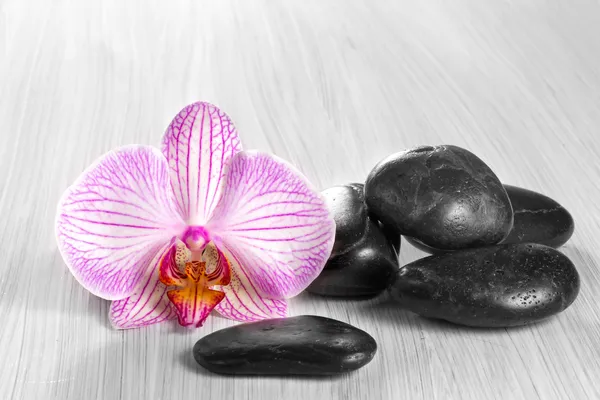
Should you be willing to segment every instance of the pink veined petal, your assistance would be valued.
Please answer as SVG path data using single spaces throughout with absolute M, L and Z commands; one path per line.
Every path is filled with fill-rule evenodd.
M 163 152 L 169 163 L 173 192 L 182 216 L 190 226 L 201 226 L 205 224 L 217 201 L 225 165 L 232 156 L 242 149 L 236 129 L 228 116 L 218 108 L 208 103 L 198 102 L 189 105 L 179 112 L 168 127 L 163 139 Z
M 231 319 L 243 322 L 250 322 L 264 319 L 286 317 L 287 315 L 287 301 L 284 299 L 270 299 L 260 294 L 254 284 L 249 280 L 248 276 L 240 266 L 239 261 L 235 256 L 226 249 L 221 249 L 229 261 L 231 269 L 229 286 L 214 287 L 225 293 L 225 297 L 216 305 L 215 310 L 225 317 Z
M 168 246 L 164 246 L 156 255 L 152 261 L 146 277 L 141 280 L 131 296 L 125 299 L 112 302 L 109 315 L 112 324 L 115 328 L 122 329 L 138 328 L 176 318 L 176 313 L 174 308 L 167 296 L 167 287 L 159 281 L 158 266 L 168 249 Z
M 67 189 L 59 203 L 56 222 L 56 233 L 58 246 L 67 265 L 75 277 L 87 290 L 100 297 L 111 300 L 118 300 L 128 297 L 132 293 L 160 248 L 185 229 L 185 225 L 175 210 L 169 186 L 169 175 L 166 161 L 157 149 L 147 146 L 128 146 L 110 152 L 102 157 L 82 174 L 72 186 Z
M 233 158 L 228 166 L 221 198 L 206 228 L 219 241 L 239 260 L 240 267 L 261 294 L 271 298 L 293 297 L 306 288 L 320 273 L 331 252 L 335 231 L 335 224 L 322 197 L 300 173 L 284 161 L 266 154 L 251 152 L 240 152 Z

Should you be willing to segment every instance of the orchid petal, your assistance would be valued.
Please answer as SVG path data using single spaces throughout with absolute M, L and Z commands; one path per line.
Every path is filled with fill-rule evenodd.
M 175 209 L 169 185 L 168 165 L 159 151 L 147 146 L 127 146 L 108 153 L 87 169 L 65 193 L 59 203 L 56 222 L 56 231 L 58 246 L 67 265 L 77 280 L 93 294 L 106 299 L 119 300 L 131 295 L 159 249 L 173 237 L 181 234 L 185 226 Z
M 131 296 L 125 299 L 112 302 L 109 317 L 113 326 L 119 329 L 126 329 L 137 328 L 157 323 L 176 318 L 176 314 L 175 309 L 172 305 L 167 296 L 167 287 L 159 281 L 158 266 L 167 248 L 166 245 L 154 258 L 150 266 L 149 272 L 146 279 L 142 279 Z
M 225 250 L 226 258 L 230 261 L 231 273 L 231 279 L 229 285 L 217 288 L 224 292 L 225 296 L 222 300 L 214 309 L 222 315 L 227 318 L 243 322 L 248 322 L 271 318 L 282 318 L 287 316 L 287 301 L 284 299 L 270 299 L 262 296 L 250 280 L 248 276 L 240 266 L 239 261 L 234 255 Z
M 173 119 L 166 132 L 163 139 L 163 152 L 169 163 L 173 191 L 181 213 L 189 226 L 203 226 L 217 201 L 225 165 L 234 154 L 241 150 L 241 146 L 236 129 L 228 116 L 214 105 L 202 102 L 197 102 L 186 107 Z
M 335 233 L 335 224 L 323 199 L 301 173 L 284 161 L 266 154 L 251 152 L 241 152 L 235 155 L 228 165 L 222 195 L 211 219 L 205 228 L 239 260 L 240 267 L 261 294 L 270 298 L 293 297 L 306 288 L 320 273 L 331 252 Z

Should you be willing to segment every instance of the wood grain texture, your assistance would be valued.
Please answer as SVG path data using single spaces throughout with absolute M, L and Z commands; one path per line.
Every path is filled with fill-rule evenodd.
M 107 0 L 0 0 L 0 324 L 0 397 L 11 399 L 462 399 L 600 399 L 600 247 L 600 4 L 596 1 L 533 0 L 524 2 L 482 0 L 434 1 L 305 0 L 133 1 Z M 331 301 L 303 294 L 291 302 L 291 313 L 330 316 L 369 331 L 380 345 L 373 363 L 355 373 L 334 379 L 229 378 L 212 375 L 194 365 L 191 348 L 201 336 L 234 323 L 215 316 L 200 330 L 185 330 L 170 324 L 131 331 L 113 331 L 107 322 L 108 303 L 87 293 L 68 272 L 56 248 L 53 227 L 58 197 L 86 166 L 111 148 L 132 143 L 157 144 L 170 119 L 182 106 L 199 99 L 215 102 L 234 118 L 246 148 L 265 149 L 293 162 L 321 188 L 352 181 L 363 181 L 371 167 L 387 154 L 420 144 L 455 144 L 469 149 L 485 160 L 504 182 L 526 187 L 553 197 L 572 212 L 577 225 L 573 239 L 562 249 L 577 265 L 583 282 L 580 296 L 568 311 L 546 322 L 511 330 L 474 330 L 426 320 L 393 307 L 385 298 L 364 302 Z M 403 264 L 424 255 L 405 243 L 400 257 Z

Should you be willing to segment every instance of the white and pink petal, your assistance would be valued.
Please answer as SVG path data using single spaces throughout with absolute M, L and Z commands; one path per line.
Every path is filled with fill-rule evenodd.
M 163 152 L 168 161 L 172 182 L 173 192 L 182 215 L 188 224 L 194 226 L 201 226 L 205 224 L 218 199 L 222 179 L 226 165 L 231 157 L 241 150 L 241 144 L 236 130 L 230 118 L 222 111 L 214 105 L 203 102 L 198 102 L 189 105 L 179 112 L 168 127 L 163 139 Z
M 166 245 L 155 256 L 150 265 L 150 271 L 147 276 L 142 279 L 131 296 L 125 299 L 112 302 L 109 315 L 110 321 L 115 328 L 122 329 L 129 329 L 138 328 L 153 324 L 159 323 L 176 318 L 177 314 L 167 295 L 167 287 L 159 281 L 158 267 L 168 248 Z
M 258 293 L 269 298 L 285 298 L 295 296 L 307 287 L 320 273 L 331 252 L 335 231 L 335 224 L 321 195 L 300 172 L 286 162 L 271 155 L 254 152 L 239 152 L 228 164 L 222 195 L 207 226 L 217 244 L 227 249 L 238 260 L 239 266 Z
M 172 200 L 167 162 L 159 151 L 149 146 L 127 146 L 108 153 L 87 169 L 65 193 L 59 202 L 56 221 L 56 234 L 59 248 L 66 263 L 75 277 L 87 290 L 100 297 L 112 300 L 121 300 L 131 295 L 140 280 L 144 276 L 158 251 L 174 236 L 180 235 L 185 228 Z
M 222 249 L 231 266 L 231 275 L 229 285 L 215 288 L 225 293 L 225 297 L 218 304 L 214 309 L 222 315 L 227 318 L 243 322 L 248 322 L 272 318 L 282 318 L 287 316 L 287 301 L 284 299 L 272 299 L 262 295 L 240 266 L 239 261 L 236 257 L 225 249 Z

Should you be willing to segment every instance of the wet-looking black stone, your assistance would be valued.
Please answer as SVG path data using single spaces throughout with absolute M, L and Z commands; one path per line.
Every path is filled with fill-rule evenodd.
M 422 316 L 440 319 L 463 325 L 485 327 L 507 327 L 527 324 L 549 317 L 566 309 L 578 296 L 580 285 L 579 275 L 573 264 L 565 255 L 550 247 L 537 244 L 507 244 L 459 251 L 427 257 L 406 265 L 400 269 L 396 280 L 390 290 L 399 305 Z
M 331 187 L 323 191 L 322 194 L 326 204 L 330 211 L 336 224 L 335 242 L 332 251 L 331 258 L 347 252 L 357 241 L 361 239 L 365 232 L 367 224 L 367 210 L 364 201 L 364 197 L 363 184 L 356 183 L 352 183 L 347 185 Z
M 331 259 L 327 263 L 325 268 L 317 278 L 310 284 L 306 290 L 311 293 L 327 296 L 356 298 L 361 297 L 373 297 L 387 289 L 392 282 L 399 268 L 397 255 L 393 245 L 388 240 L 377 222 L 369 221 L 367 231 L 361 240 L 347 252 Z M 398 247 L 400 242 L 398 237 Z
M 521 243 L 532 242 L 554 247 L 560 247 L 568 241 L 574 232 L 574 220 L 569 212 L 557 202 L 549 197 L 533 191 L 509 185 L 504 185 L 513 207 L 514 213 L 514 225 L 507 238 L 501 243 Z
M 537 243 L 556 248 L 561 246 L 569 240 L 574 232 L 575 224 L 573 218 L 569 212 L 557 202 L 549 197 L 530 190 L 509 185 L 504 185 L 512 205 L 514 213 L 514 223 L 509 235 L 501 242 L 502 244 L 521 243 Z M 437 249 L 426 245 L 415 238 L 406 237 L 407 241 L 421 250 L 430 253 L 435 254 L 450 251 Z
M 372 297 L 384 291 L 391 283 L 398 269 L 397 253 L 400 248 L 400 235 L 386 228 L 368 215 L 364 201 L 363 189 L 365 185 L 353 183 L 347 185 L 333 187 L 321 192 L 336 222 L 336 235 L 334 245 L 334 252 L 321 273 L 306 290 L 309 292 L 325 296 L 356 298 L 363 297 Z
M 513 224 L 513 212 L 507 193 L 495 174 L 482 160 L 467 150 L 451 145 L 422 147 L 391 155 L 376 165 L 367 178 L 365 185 L 365 199 L 369 212 L 385 225 L 404 235 L 416 238 L 426 245 L 438 249 L 451 250 L 497 244 L 507 236 Z
M 377 345 L 374 339 L 367 333 L 353 326 L 343 322 L 318 316 L 296 316 L 298 317 L 266 320 L 236 326 L 217 331 L 202 338 L 194 346 L 193 353 L 195 360 L 203 367 L 215 373 L 234 375 L 333 375 L 355 370 L 364 366 L 370 362 L 376 353 Z

